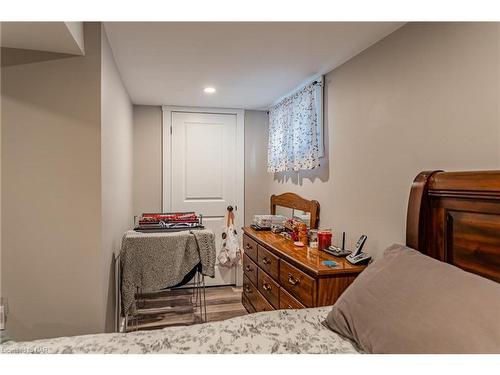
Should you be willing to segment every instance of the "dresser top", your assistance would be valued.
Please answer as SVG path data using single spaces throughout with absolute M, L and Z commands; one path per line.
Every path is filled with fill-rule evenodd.
M 352 265 L 343 258 L 336 257 L 325 252 L 308 247 L 298 247 L 294 245 L 292 241 L 270 231 L 257 231 L 249 227 L 244 227 L 243 231 L 260 245 L 265 247 L 279 256 L 309 273 L 316 275 L 329 275 L 343 273 L 359 273 L 364 270 L 367 266 Z M 332 268 L 321 263 L 326 260 L 332 260 L 339 264 L 339 267 Z

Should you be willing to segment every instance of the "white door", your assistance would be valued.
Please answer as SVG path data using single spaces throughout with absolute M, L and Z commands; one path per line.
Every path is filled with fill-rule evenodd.
M 203 215 L 203 222 L 205 227 L 214 231 L 216 238 L 217 255 L 220 250 L 222 239 L 222 229 L 225 224 L 225 216 L 228 205 L 236 206 L 238 198 L 237 184 L 238 168 L 244 167 L 237 165 L 237 114 L 200 113 L 171 111 L 171 210 L 175 212 L 193 211 Z M 215 279 L 205 278 L 206 285 L 220 285 L 235 284 L 236 280 L 235 268 L 228 269 L 216 265 Z M 238 218 L 240 212 L 235 213 Z

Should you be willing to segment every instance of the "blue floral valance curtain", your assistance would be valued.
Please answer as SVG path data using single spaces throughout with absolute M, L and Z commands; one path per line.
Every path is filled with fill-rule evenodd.
M 317 102 L 318 91 L 315 84 L 311 83 L 269 109 L 268 172 L 296 171 L 306 169 L 313 169 L 319 166 L 320 150 L 318 136 L 318 125 L 319 117 Z

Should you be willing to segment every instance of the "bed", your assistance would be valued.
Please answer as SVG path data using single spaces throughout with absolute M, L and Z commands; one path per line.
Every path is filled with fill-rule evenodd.
M 4 353 L 363 353 L 362 348 L 353 341 L 329 329 L 325 323 L 325 319 L 331 310 L 332 306 L 308 309 L 263 312 L 217 322 L 208 323 L 185 327 L 166 328 L 162 330 L 127 333 L 101 334 L 59 338 L 18 343 L 11 342 L 0 346 L 0 351 Z M 420 173 L 415 179 L 411 188 L 407 216 L 407 246 L 440 261 L 450 264 L 477 275 L 495 287 L 500 280 L 500 171 L 474 172 L 451 172 L 433 171 Z M 356 281 L 369 270 L 369 265 Z M 345 294 L 354 286 L 356 282 L 343 293 Z
M 3 353 L 159 353 L 201 353 L 212 354 L 235 353 L 358 353 L 359 351 L 353 343 L 330 330 L 323 325 L 323 321 L 330 308 L 319 308 L 296 310 L 281 310 L 257 313 L 221 321 L 182 327 L 172 327 L 159 330 L 66 337 L 28 342 L 7 344 L 1 349 Z

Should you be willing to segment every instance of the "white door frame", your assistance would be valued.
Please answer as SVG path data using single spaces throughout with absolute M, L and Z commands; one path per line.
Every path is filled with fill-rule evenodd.
M 235 158 L 237 167 L 236 184 L 236 202 L 234 202 L 235 209 L 235 225 L 237 229 L 243 227 L 244 221 L 244 167 L 245 163 L 244 156 L 244 109 L 215 108 L 174 106 L 162 105 L 163 115 L 162 132 L 162 206 L 163 212 L 170 212 L 172 205 L 171 199 L 172 187 L 172 161 L 171 152 L 166 152 L 166 150 L 172 150 L 172 112 L 196 113 L 217 114 L 232 114 L 236 115 L 236 153 Z M 242 286 L 242 271 L 239 266 L 236 270 L 236 285 Z M 238 231 L 241 236 L 241 229 Z

